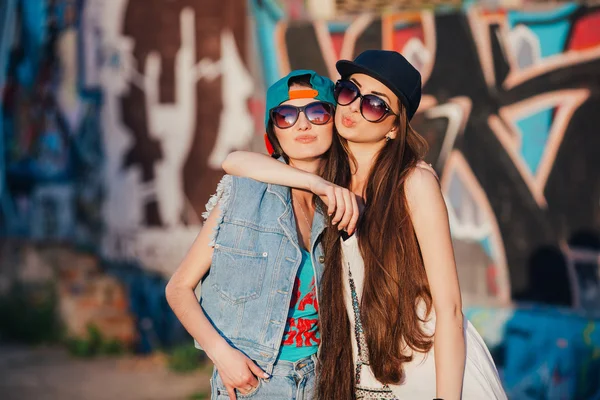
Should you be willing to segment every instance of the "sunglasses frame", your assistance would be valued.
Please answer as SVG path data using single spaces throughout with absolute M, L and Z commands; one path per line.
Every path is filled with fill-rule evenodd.
M 338 101 L 339 95 L 337 94 L 337 90 L 334 89 L 334 93 L 335 99 L 338 105 L 345 106 L 352 104 L 357 98 L 360 98 L 360 103 L 359 107 L 362 117 L 367 121 L 373 123 L 381 122 L 384 119 L 391 114 L 397 117 L 400 117 L 390 107 L 385 100 L 378 96 L 373 94 L 368 94 L 364 95 L 360 92 L 360 88 L 353 82 L 349 80 L 345 79 L 341 79 L 336 82 L 335 87 L 336 88 L 343 83 L 348 83 L 352 85 L 356 90 L 355 91 L 356 95 L 349 103 L 343 104 Z M 363 102 L 365 97 L 367 96 L 375 98 L 379 100 L 384 104 L 385 108 L 385 112 L 379 119 L 375 120 L 371 120 L 367 118 L 364 114 L 363 109 Z
M 269 115 L 273 125 L 280 129 L 288 129 L 293 127 L 297 123 L 300 113 L 304 113 L 307 119 L 311 124 L 319 126 L 325 125 L 330 122 L 335 112 L 335 106 L 329 103 L 319 100 L 307 104 L 303 106 L 296 106 L 288 104 L 280 105 L 270 110 Z M 323 104 L 325 107 L 330 109 L 329 115 L 330 113 L 329 119 L 325 122 L 321 124 L 313 123 L 305 112 L 306 108 L 316 104 Z M 278 108 L 282 108 L 283 107 L 288 107 L 296 109 L 296 117 L 294 121 L 291 125 L 286 127 L 282 127 L 278 126 L 274 117 L 274 114 Z

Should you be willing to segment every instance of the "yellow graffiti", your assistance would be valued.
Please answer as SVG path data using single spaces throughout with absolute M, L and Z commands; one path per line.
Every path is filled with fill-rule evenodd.
M 480 332 L 482 332 L 488 324 L 488 322 L 491 318 L 491 314 L 489 310 L 485 309 L 487 310 L 480 310 L 474 313 L 470 319 L 473 326 Z
M 591 336 L 595 329 L 595 325 L 594 321 L 590 321 L 587 327 L 583 330 L 584 343 L 589 346 L 592 346 L 592 340 Z

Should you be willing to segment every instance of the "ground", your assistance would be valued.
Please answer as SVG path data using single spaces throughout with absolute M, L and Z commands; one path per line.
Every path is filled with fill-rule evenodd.
M 0 392 L 2 400 L 114 400 L 197 400 L 209 398 L 209 366 L 188 374 L 176 374 L 166 369 L 164 357 L 160 355 L 143 356 L 106 357 L 90 359 L 79 359 L 71 357 L 64 349 L 43 347 L 34 348 L 0 345 Z

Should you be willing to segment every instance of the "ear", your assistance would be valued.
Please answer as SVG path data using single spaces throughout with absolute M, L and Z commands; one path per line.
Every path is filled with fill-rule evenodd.
M 387 138 L 388 136 L 391 140 L 396 139 L 397 134 L 399 129 L 398 124 L 394 124 L 391 129 L 390 129 L 386 135 Z

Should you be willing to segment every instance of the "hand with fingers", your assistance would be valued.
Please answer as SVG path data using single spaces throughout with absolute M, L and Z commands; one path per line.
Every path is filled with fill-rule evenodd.
M 249 358 L 238 350 L 229 346 L 221 350 L 214 360 L 217 370 L 231 400 L 236 400 L 236 389 L 242 394 L 247 394 L 253 391 L 259 383 L 258 378 L 268 379 L 269 375 L 266 373 Z
M 360 212 L 359 205 L 359 200 L 355 194 L 349 190 L 334 184 L 324 179 L 316 177 L 314 181 L 310 184 L 309 190 L 320 197 L 322 201 L 326 204 L 328 208 L 327 212 L 331 219 L 332 225 L 337 226 L 338 230 L 345 230 L 350 236 L 354 233 Z

